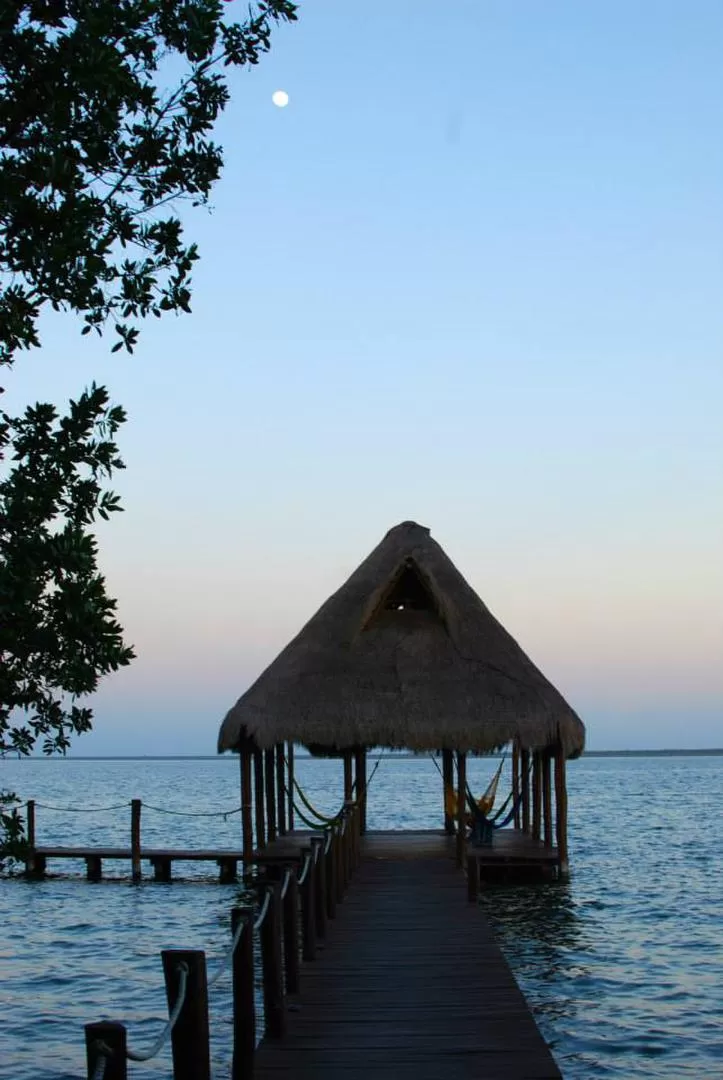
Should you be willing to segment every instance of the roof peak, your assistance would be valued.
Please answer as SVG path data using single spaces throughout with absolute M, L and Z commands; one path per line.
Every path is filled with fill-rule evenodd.
M 422 525 L 412 520 L 405 520 L 387 531 L 385 538 L 394 534 L 401 533 L 406 533 L 419 532 L 427 536 L 431 536 L 430 528 Z

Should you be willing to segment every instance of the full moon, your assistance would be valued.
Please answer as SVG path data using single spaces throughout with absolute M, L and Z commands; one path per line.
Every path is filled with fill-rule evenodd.
M 274 105 L 280 108 L 283 108 L 287 106 L 289 102 L 289 94 L 283 90 L 276 90 L 272 95 L 272 101 Z

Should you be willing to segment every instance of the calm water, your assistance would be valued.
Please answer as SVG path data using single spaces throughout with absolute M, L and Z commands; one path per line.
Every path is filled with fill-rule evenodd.
M 587 758 L 569 765 L 572 882 L 568 885 L 490 891 L 481 902 L 495 924 L 503 948 L 566 1078 L 723 1077 L 723 950 L 723 844 L 722 829 L 723 758 Z M 143 1050 L 167 1018 L 159 953 L 165 947 L 205 948 L 212 974 L 229 941 L 228 913 L 239 889 L 210 883 L 209 868 L 181 867 L 185 881 L 134 887 L 120 880 L 91 885 L 80 878 L 84 865 L 56 864 L 69 874 L 39 883 L 0 881 L 0 1009 L 0 1075 L 20 1080 L 53 1080 L 84 1077 L 83 1024 L 108 1017 L 128 1023 L 130 1046 Z M 238 806 L 238 764 L 231 758 L 208 761 L 2 761 L 2 786 L 52 806 L 107 807 L 139 796 L 144 802 L 142 833 L 145 844 L 216 846 L 238 843 L 239 816 L 217 819 L 174 816 L 151 809 L 206 812 Z M 383 759 L 370 788 L 369 828 L 437 827 L 441 780 L 429 759 Z M 129 809 L 74 814 L 41 808 L 37 812 L 38 842 L 128 843 Z M 298 760 L 297 776 L 320 808 L 334 810 L 342 782 L 339 762 Z M 211 994 L 214 1075 L 229 1076 L 231 987 L 224 977 Z M 130 1075 L 155 1079 L 171 1075 L 167 1049 L 157 1061 L 133 1067 Z M 495 766 L 484 760 L 471 763 L 473 786 L 483 788 Z

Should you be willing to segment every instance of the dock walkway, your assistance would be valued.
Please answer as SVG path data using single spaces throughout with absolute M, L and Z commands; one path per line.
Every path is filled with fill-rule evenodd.
M 393 1080 L 442 1080 L 446 1075 L 458 1080 L 540 1080 L 561 1075 L 479 907 L 467 901 L 464 883 L 446 838 L 410 841 L 410 834 L 367 834 L 363 841 L 362 860 L 324 946 L 313 963 L 304 966 L 299 1011 L 289 1014 L 288 1033 L 282 1041 L 263 1041 L 256 1055 L 256 1080 L 279 1080 L 284 1074 L 297 1080 Z

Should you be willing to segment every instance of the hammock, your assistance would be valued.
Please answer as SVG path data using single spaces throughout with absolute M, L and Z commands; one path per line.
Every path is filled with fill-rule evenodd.
M 492 779 L 483 795 L 476 800 L 467 785 L 467 801 L 475 805 L 480 812 L 486 815 L 493 809 L 500 778 L 504 763 L 503 757 Z M 457 792 L 448 786 L 445 790 L 445 814 L 456 821 L 458 811 Z
M 471 825 L 471 833 L 470 840 L 473 846 L 488 846 L 492 844 L 493 830 L 504 828 L 513 818 L 523 798 L 522 788 L 518 793 L 508 813 L 500 821 L 500 815 L 509 801 L 510 796 L 496 814 L 490 817 L 482 810 L 469 791 L 467 793 L 467 799 L 470 812 L 468 819 Z

